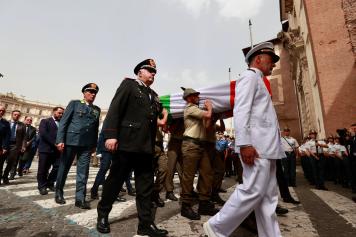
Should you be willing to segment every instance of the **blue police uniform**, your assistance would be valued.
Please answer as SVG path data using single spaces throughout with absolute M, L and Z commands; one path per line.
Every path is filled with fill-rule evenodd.
M 85 202 L 86 190 L 86 186 L 88 177 L 90 160 L 91 154 L 97 143 L 99 120 L 101 110 L 98 106 L 88 104 L 83 100 L 72 100 L 68 105 L 60 121 L 56 141 L 57 144 L 64 143 L 65 145 L 60 162 L 56 183 L 56 197 L 63 197 L 63 188 L 70 168 L 75 156 L 77 157 L 76 196 L 76 201 Z

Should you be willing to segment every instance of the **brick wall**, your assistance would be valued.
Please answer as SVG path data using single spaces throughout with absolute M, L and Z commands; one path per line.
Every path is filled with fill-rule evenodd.
M 304 0 L 307 17 L 309 24 L 309 30 L 313 46 L 321 98 L 326 134 L 334 133 L 337 128 L 347 127 L 352 123 L 356 123 L 356 66 L 349 31 L 345 23 L 345 14 L 343 0 Z

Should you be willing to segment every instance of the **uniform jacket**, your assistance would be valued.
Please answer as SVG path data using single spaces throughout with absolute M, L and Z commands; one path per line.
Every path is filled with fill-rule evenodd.
M 0 150 L 4 149 L 7 150 L 9 149 L 9 144 L 11 132 L 10 127 L 10 123 L 6 120 L 2 118 L 0 118 Z
M 162 112 L 162 107 L 160 103 L 157 94 L 149 88 L 139 84 L 136 80 L 132 79 L 126 78 L 121 84 L 117 90 L 112 101 L 103 125 L 103 129 L 104 139 L 108 139 L 113 138 L 118 139 L 118 150 L 122 151 L 154 154 L 155 139 L 157 123 L 157 115 Z
M 58 128 L 52 116 L 51 118 L 42 119 L 39 126 L 39 135 L 40 139 L 38 148 L 39 152 L 50 153 L 58 151 L 55 145 Z
M 270 95 L 262 79 L 263 76 L 260 70 L 254 68 L 245 71 L 236 81 L 234 112 L 234 123 L 236 134 L 235 146 L 237 151 L 239 152 L 239 146 L 246 145 L 250 145 L 254 146 L 258 153 L 260 158 L 271 159 L 279 159 L 285 156 L 281 143 L 280 131 L 276 114 Z
M 92 148 L 96 147 L 97 140 L 98 136 L 98 130 L 100 114 L 101 111 L 99 107 L 92 105 L 90 106 L 86 104 L 84 100 L 71 100 L 65 110 L 63 116 L 60 121 L 58 130 L 57 134 L 56 143 L 63 143 L 66 145 L 88 147 Z
M 32 147 L 33 142 L 35 142 L 36 136 L 36 128 L 30 125 L 29 126 L 25 125 L 25 145 L 26 151 L 31 149 Z M 27 128 L 27 132 L 26 130 Z

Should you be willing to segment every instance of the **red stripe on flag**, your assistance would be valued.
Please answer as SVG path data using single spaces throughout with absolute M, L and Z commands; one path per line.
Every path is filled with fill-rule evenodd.
M 234 108 L 234 104 L 235 92 L 236 81 L 230 81 L 230 108 L 232 109 Z

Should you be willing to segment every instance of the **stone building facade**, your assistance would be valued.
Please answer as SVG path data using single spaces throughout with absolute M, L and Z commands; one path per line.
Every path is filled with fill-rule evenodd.
M 311 128 L 318 130 L 321 138 L 331 134 L 335 134 L 336 129 L 347 127 L 356 122 L 356 47 L 356 1 L 348 0 L 332 0 L 328 1 L 318 0 L 280 0 L 280 13 L 283 24 L 283 31 L 277 35 L 283 43 L 283 48 L 289 53 L 290 61 L 291 79 L 296 83 L 298 106 L 300 113 L 301 130 L 305 136 Z
M 49 117 L 52 115 L 52 111 L 54 107 L 59 106 L 66 108 L 62 105 L 56 105 L 48 103 L 33 101 L 21 98 L 10 92 L 5 94 L 0 93 L 0 104 L 5 106 L 6 110 L 6 114 L 4 116 L 5 119 L 10 120 L 11 118 L 11 112 L 14 110 L 20 110 L 22 115 L 20 121 L 24 120 L 25 116 L 31 116 L 33 119 L 33 124 L 37 129 L 41 120 L 41 119 Z M 100 118 L 100 128 L 102 124 L 105 117 L 107 113 L 107 110 L 102 110 Z

